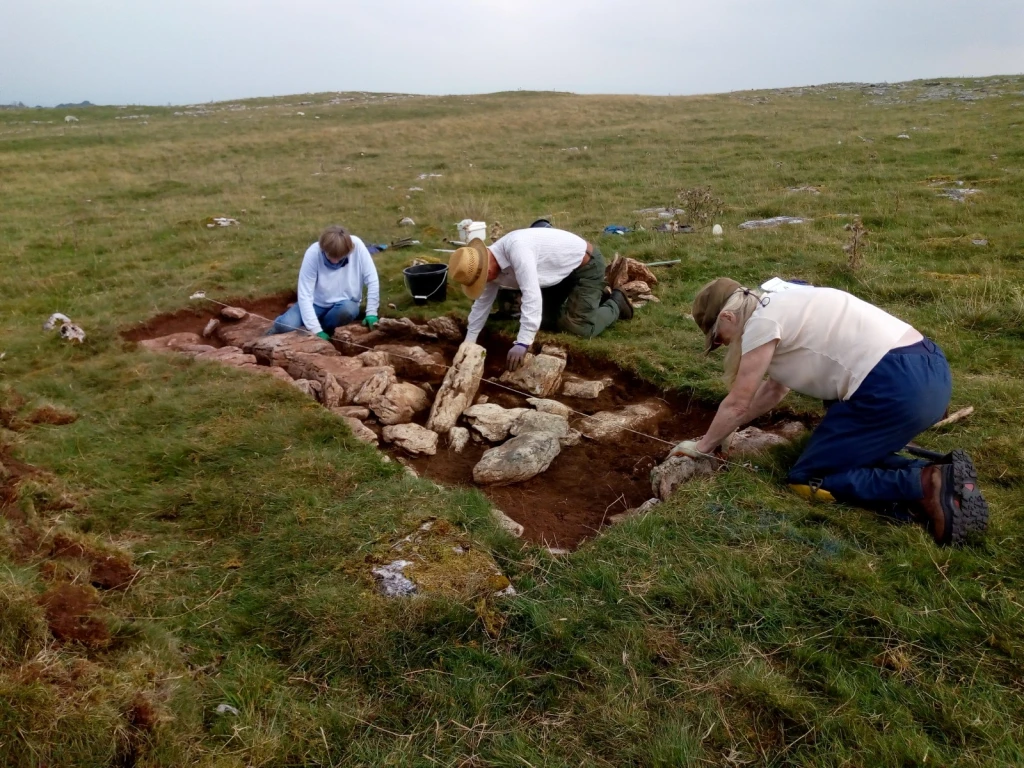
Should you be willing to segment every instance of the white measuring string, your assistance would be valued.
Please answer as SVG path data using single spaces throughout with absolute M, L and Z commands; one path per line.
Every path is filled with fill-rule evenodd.
M 481 377 L 481 381 L 506 390 L 525 398 L 535 397 L 531 394 L 521 391 L 497 381 Z M 624 431 L 670 446 L 674 446 L 678 443 L 670 441 L 633 429 L 622 427 Z M 232 306 L 208 297 L 204 292 L 198 292 L 189 298 L 205 300 L 222 307 L 228 307 Z M 372 351 L 374 347 L 364 345 L 351 341 L 338 339 L 332 341 Z M 388 351 L 389 355 L 419 363 L 423 362 L 411 357 Z M 281 324 L 285 327 L 303 332 L 309 335 L 314 335 L 307 328 Z M 746 465 L 730 461 L 716 456 L 712 459 L 731 465 L 745 467 Z M 586 418 L 591 415 L 565 406 L 570 412 Z M 253 312 L 247 312 L 255 317 L 271 323 L 277 322 Z M 451 371 L 452 366 L 444 364 L 431 364 Z

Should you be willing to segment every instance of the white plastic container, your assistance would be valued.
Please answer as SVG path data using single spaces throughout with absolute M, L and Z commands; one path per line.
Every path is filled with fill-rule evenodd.
M 485 222 L 465 219 L 457 224 L 459 240 L 468 244 L 472 240 L 476 238 L 486 241 L 486 236 L 487 226 Z

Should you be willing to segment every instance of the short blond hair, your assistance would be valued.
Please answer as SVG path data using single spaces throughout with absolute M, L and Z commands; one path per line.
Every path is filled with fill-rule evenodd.
M 339 260 L 349 255 L 354 247 L 351 235 L 345 227 L 338 225 L 331 225 L 324 230 L 319 239 L 319 245 L 326 255 L 333 260 Z

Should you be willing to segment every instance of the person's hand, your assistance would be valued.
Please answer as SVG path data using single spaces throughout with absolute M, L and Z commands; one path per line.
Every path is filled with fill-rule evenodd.
M 316 334 L 316 336 L 326 341 L 330 341 L 330 337 L 326 332 L 322 331 Z
M 378 322 L 378 317 L 375 315 L 371 315 L 367 314 L 363 319 L 362 324 L 372 330 Z
M 511 348 L 507 356 L 507 369 L 510 371 L 515 371 L 521 366 L 528 350 L 528 346 L 517 342 Z
M 675 457 L 684 456 L 697 460 L 701 460 L 715 458 L 710 454 L 703 453 L 697 449 L 700 440 L 687 440 L 679 443 L 670 451 L 669 458 Z

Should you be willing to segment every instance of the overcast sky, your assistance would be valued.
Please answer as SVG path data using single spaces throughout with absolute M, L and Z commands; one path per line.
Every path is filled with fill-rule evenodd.
M 1024 73 L 1024 0 L 707 0 L 373 0 L 0 0 L 0 103 L 53 104 L 86 100 L 102 104 L 177 104 L 323 91 L 358 90 L 440 94 L 525 89 L 605 93 L 692 94 L 846 81 L 894 81 L 922 78 Z

